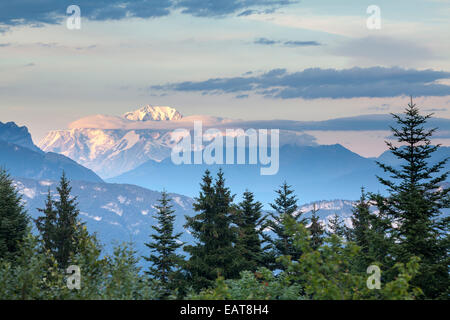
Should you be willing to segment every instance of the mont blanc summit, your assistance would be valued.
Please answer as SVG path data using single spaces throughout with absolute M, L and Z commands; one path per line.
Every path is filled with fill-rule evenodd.
M 69 129 L 51 131 L 40 141 L 39 146 L 43 151 L 60 153 L 95 171 L 101 176 L 105 178 L 120 174 L 133 169 L 149 160 L 161 161 L 169 156 L 172 142 L 171 137 L 171 130 L 164 125 L 176 120 L 181 120 L 182 116 L 176 109 L 169 107 L 147 105 L 137 110 L 126 113 L 121 117 L 98 115 L 78 120 L 69 125 Z M 156 130 L 155 128 L 127 127 L 115 126 L 116 124 L 131 123 L 142 124 L 161 123 L 162 127 Z M 101 125 L 105 123 L 113 123 L 109 126 Z
M 130 112 L 124 113 L 123 117 L 129 120 L 136 121 L 150 121 L 181 120 L 182 116 L 176 109 L 166 106 L 155 106 L 147 105 L 137 110 Z

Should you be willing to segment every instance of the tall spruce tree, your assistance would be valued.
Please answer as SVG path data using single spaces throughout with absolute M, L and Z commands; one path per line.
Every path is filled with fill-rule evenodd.
M 282 264 L 275 262 L 276 258 L 289 255 L 293 260 L 297 260 L 302 255 L 294 246 L 292 237 L 289 236 L 286 229 L 286 223 L 289 217 L 290 218 L 299 223 L 305 224 L 306 220 L 302 217 L 302 213 L 298 211 L 297 199 L 287 182 L 284 182 L 276 192 L 279 195 L 271 205 L 272 209 L 276 212 L 268 214 L 264 228 L 269 229 L 274 235 L 263 234 L 264 239 L 268 244 L 269 251 L 267 252 L 266 261 L 267 266 L 271 269 L 282 268 Z
M 57 212 L 54 207 L 54 201 L 53 201 L 50 189 L 49 188 L 44 208 L 41 208 L 36 209 L 43 214 L 34 220 L 37 228 L 41 236 L 42 241 L 44 249 L 54 253 L 56 252 L 56 238 Z
M 232 225 L 233 220 L 232 211 L 232 204 L 234 196 L 232 196 L 230 191 L 225 185 L 225 180 L 223 176 L 223 172 L 220 170 L 215 181 L 214 186 L 209 170 L 206 170 L 202 180 L 200 195 L 195 199 L 194 210 L 199 213 L 192 217 L 186 216 L 187 224 L 184 226 L 189 229 L 196 241 L 196 245 L 188 245 L 183 248 L 189 253 L 190 257 L 185 266 L 190 284 L 197 290 L 209 287 L 213 285 L 218 276 L 222 276 L 228 279 L 239 277 L 239 262 L 234 244 L 236 240 L 236 235 Z
M 250 271 L 255 271 L 262 264 L 263 258 L 260 235 L 262 230 L 261 229 L 264 218 L 262 216 L 262 204 L 254 199 L 253 193 L 247 190 L 243 193 L 243 200 L 239 204 L 237 209 L 236 222 L 238 235 L 236 247 L 240 257 L 242 259 L 241 270 Z
M 392 245 L 392 227 L 390 219 L 386 217 L 385 211 L 385 207 L 381 200 L 383 198 L 378 194 L 367 194 L 364 188 L 361 188 L 361 194 L 360 198 L 355 204 L 352 210 L 352 215 L 351 219 L 352 225 L 350 228 L 345 228 L 348 240 L 353 242 L 360 247 L 359 253 L 352 262 L 352 267 L 353 271 L 361 273 L 366 273 L 367 268 L 371 265 L 376 264 L 382 267 L 384 271 L 383 278 L 386 282 L 394 279 L 390 276 L 396 274 L 393 268 L 395 263 L 390 252 Z M 377 212 L 372 212 L 371 206 L 378 208 Z
M 330 237 L 334 234 L 338 236 L 339 238 L 343 239 L 347 239 L 348 237 L 346 230 L 345 224 L 344 223 L 338 214 L 335 213 L 328 221 L 327 229 L 326 234 L 329 238 Z
M 431 114 L 422 116 L 412 99 L 402 116 L 393 114 L 397 124 L 397 128 L 391 127 L 393 134 L 400 146 L 387 142 L 390 152 L 401 161 L 401 167 L 395 167 L 378 162 L 379 166 L 386 172 L 390 174 L 390 179 L 378 177 L 379 181 L 388 188 L 389 196 L 385 199 L 387 212 L 395 224 L 394 234 L 396 242 L 395 253 L 398 261 L 405 262 L 409 260 L 412 255 L 421 258 L 420 273 L 412 280 L 412 284 L 421 288 L 426 298 L 448 297 L 450 285 L 448 267 L 448 220 L 445 224 L 439 217 L 442 209 L 448 205 L 447 200 L 450 189 L 440 185 L 447 179 L 449 172 L 442 171 L 448 159 L 446 158 L 433 164 L 428 161 L 433 153 L 437 151 L 440 145 L 432 145 L 430 139 L 436 129 L 424 129 Z
M 21 202 L 21 197 L 16 190 L 13 184 L 13 181 L 9 175 L 5 170 L 0 168 L 0 259 L 12 261 L 20 250 L 21 244 L 24 240 L 28 232 L 28 227 L 29 218 Z
M 159 200 L 159 205 L 155 206 L 157 212 L 155 217 L 159 224 L 151 226 L 157 232 L 151 235 L 152 242 L 144 244 L 153 252 L 147 257 L 143 258 L 152 264 L 146 273 L 158 280 L 162 298 L 167 298 L 176 287 L 177 272 L 182 264 L 183 258 L 175 252 L 184 244 L 178 241 L 182 233 L 174 234 L 174 223 L 175 219 L 174 210 L 172 210 L 171 200 L 166 192 L 163 191 Z
M 60 267 L 64 269 L 68 266 L 70 257 L 77 253 L 77 245 L 82 224 L 78 219 L 79 211 L 77 202 L 77 197 L 71 195 L 72 186 L 63 171 L 57 190 L 60 199 L 54 201 L 54 205 L 57 215 L 56 221 L 54 229 L 54 234 L 47 235 L 43 233 L 42 238 L 50 237 L 55 239 L 54 249 L 53 253 Z M 47 231 L 53 232 L 50 228 Z
M 368 256 L 368 252 L 371 244 L 370 243 L 369 235 L 370 229 L 370 204 L 366 194 L 364 188 L 361 188 L 361 195 L 359 200 L 354 206 L 352 210 L 352 215 L 351 219 L 352 225 L 351 229 L 349 229 L 349 239 L 357 244 L 361 249 L 360 256 L 364 256 L 364 260 L 367 260 Z M 374 261 L 365 261 L 362 268 L 367 268 L 370 262 Z
M 312 249 L 315 250 L 321 246 L 323 242 L 323 237 L 325 232 L 323 227 L 319 220 L 319 218 L 317 214 L 318 211 L 316 207 L 316 204 L 314 202 L 313 206 L 312 215 L 310 219 L 310 224 L 308 228 L 309 232 L 310 232 L 311 246 Z

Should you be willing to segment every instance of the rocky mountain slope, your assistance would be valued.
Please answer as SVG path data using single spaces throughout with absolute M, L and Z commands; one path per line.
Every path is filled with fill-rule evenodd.
M 89 231 L 97 233 L 102 243 L 110 250 L 115 243 L 130 241 L 135 242 L 136 246 L 140 253 L 145 253 L 144 243 L 149 240 L 149 236 L 154 230 L 150 227 L 157 222 L 152 216 L 156 211 L 155 206 L 161 195 L 159 192 L 131 185 L 110 184 L 79 181 L 71 181 L 72 195 L 76 196 L 80 211 L 80 219 L 86 223 Z M 35 218 L 39 216 L 38 208 L 43 208 L 48 191 L 49 189 L 54 197 L 57 197 L 56 188 L 58 182 L 50 180 L 38 180 L 18 178 L 14 178 L 15 184 L 31 217 Z M 193 214 L 192 205 L 193 199 L 182 195 L 170 194 L 176 215 L 175 229 L 179 232 L 183 232 L 182 241 L 191 241 L 189 233 L 185 232 L 183 226 L 185 222 L 184 216 Z
M 33 143 L 32 138 L 26 126 L 19 127 L 13 122 L 2 123 L 0 120 L 0 141 L 6 141 L 13 144 L 29 149 L 33 151 L 41 153 L 42 151 Z
M 33 144 L 31 137 L 26 127 L 19 127 L 15 124 L 10 122 L 6 124 L 0 123 L 0 167 L 7 169 L 12 176 L 17 177 L 36 179 L 58 179 L 64 170 L 69 178 L 75 180 L 82 180 L 94 182 L 102 182 L 102 179 L 91 170 L 80 165 L 73 160 L 60 154 L 49 152 L 45 153 Z

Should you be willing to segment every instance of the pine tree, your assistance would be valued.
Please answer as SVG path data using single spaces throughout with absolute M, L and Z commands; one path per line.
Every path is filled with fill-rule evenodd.
M 13 181 L 5 170 L 0 169 L 0 259 L 3 259 L 13 261 L 15 256 L 20 250 L 21 244 L 27 234 L 27 227 L 29 220 L 21 202 L 21 197 L 16 190 L 13 184 Z
M 311 242 L 311 247 L 315 250 L 321 246 L 323 242 L 324 231 L 325 232 L 323 227 L 319 220 L 319 218 L 317 215 L 318 210 L 316 208 L 316 204 L 313 205 L 312 215 L 310 219 L 311 224 L 308 228 L 309 232 L 310 232 Z
M 222 276 L 226 278 L 237 278 L 239 275 L 238 261 L 236 261 L 237 253 L 233 245 L 236 240 L 236 235 L 231 225 L 233 220 L 232 211 L 232 203 L 234 196 L 232 196 L 230 190 L 225 186 L 225 182 L 222 171 L 219 171 L 214 185 L 209 171 L 206 170 L 201 187 L 199 197 L 195 199 L 194 210 L 199 213 L 192 217 L 186 216 L 187 223 L 185 227 L 191 230 L 192 235 L 196 240 L 196 245 L 185 246 L 184 249 L 190 254 L 190 258 L 186 263 L 186 269 L 190 283 L 196 290 L 209 287 L 213 285 L 218 276 Z
M 139 261 L 132 243 L 123 243 L 114 248 L 112 258 L 108 259 L 107 268 L 108 274 L 111 276 L 106 280 L 105 287 L 105 298 L 108 299 L 133 300 L 144 299 L 151 299 L 153 295 L 153 292 L 151 287 L 141 274 L 141 267 L 138 266 Z
M 371 228 L 370 203 L 364 188 L 361 188 L 361 195 L 359 200 L 354 206 L 352 210 L 352 215 L 351 219 L 352 225 L 347 232 L 349 240 L 353 242 L 360 247 L 360 252 L 355 258 L 352 264 L 353 269 L 357 272 L 365 272 L 368 266 L 375 262 L 374 257 L 369 254 L 369 252 L 373 244 L 371 242 Z
M 293 260 L 297 260 L 301 254 L 293 245 L 292 238 L 286 233 L 286 222 L 289 217 L 300 223 L 305 224 L 306 220 L 301 217 L 302 213 L 297 211 L 297 199 L 295 195 L 293 195 L 294 192 L 288 184 L 285 181 L 276 192 L 278 195 L 274 203 L 270 204 L 275 213 L 270 213 L 267 218 L 264 228 L 268 228 L 273 233 L 275 237 L 265 234 L 263 235 L 264 239 L 269 245 L 270 250 L 266 258 L 266 264 L 270 269 L 281 268 L 281 264 L 275 262 L 277 257 L 290 255 Z
M 354 206 L 351 219 L 352 227 L 347 229 L 347 233 L 348 239 L 360 247 L 360 251 L 358 255 L 355 259 L 352 264 L 353 269 L 357 272 L 365 273 L 368 266 L 374 264 L 381 265 L 386 270 L 391 269 L 394 264 L 392 257 L 389 253 L 392 244 L 391 231 L 391 221 L 386 217 L 384 205 L 380 195 L 367 194 L 364 188 L 361 188 L 361 195 L 359 200 Z M 378 213 L 371 212 L 371 205 L 378 207 Z M 386 281 L 388 277 L 384 273 L 384 278 Z
M 261 264 L 263 260 L 263 255 L 260 236 L 261 232 L 261 228 L 263 220 L 262 215 L 262 204 L 254 199 L 253 193 L 247 190 L 243 195 L 243 201 L 239 203 L 237 210 L 237 215 L 236 224 L 238 228 L 238 237 L 236 247 L 242 260 L 241 271 L 255 271 Z
M 448 159 L 448 157 L 432 165 L 427 161 L 441 145 L 432 145 L 430 139 L 436 129 L 427 129 L 423 128 L 432 114 L 424 116 L 420 115 L 419 110 L 411 100 L 403 116 L 393 115 L 399 128 L 390 127 L 401 146 L 395 146 L 389 142 L 386 142 L 393 155 L 402 161 L 401 166 L 397 168 L 377 162 L 379 166 L 386 172 L 390 174 L 391 180 L 379 177 L 379 181 L 388 189 L 389 195 L 386 199 L 387 213 L 395 224 L 394 235 L 397 243 L 395 255 L 399 261 L 406 262 L 414 255 L 421 259 L 420 274 L 413 279 L 413 284 L 421 288 L 424 292 L 426 298 L 436 298 L 448 292 L 449 285 L 448 260 L 448 223 L 443 223 L 439 218 L 442 208 L 446 207 L 450 189 L 441 187 L 441 183 L 447 180 L 449 172 L 441 172 Z
M 352 211 L 352 218 L 351 216 L 352 227 L 349 232 L 350 240 L 354 242 L 361 247 L 361 254 L 366 255 L 368 254 L 369 247 L 370 245 L 369 241 L 370 219 L 370 204 L 367 198 L 364 188 L 361 188 L 361 194 L 360 198 L 353 208 Z
M 338 214 L 335 213 L 328 221 L 328 226 L 326 233 L 327 236 L 330 237 L 334 234 L 338 236 L 339 238 L 343 239 L 347 239 L 348 237 L 346 230 L 345 224 L 344 223 Z
M 177 242 L 182 233 L 174 234 L 174 223 L 175 217 L 173 207 L 170 203 L 171 199 L 167 193 L 163 191 L 159 200 L 159 205 L 154 207 L 158 210 L 155 217 L 159 224 L 152 226 L 156 233 L 151 235 L 153 241 L 145 244 L 153 253 L 148 257 L 144 257 L 145 260 L 152 263 L 149 269 L 146 273 L 150 275 L 159 282 L 160 289 L 162 297 L 165 298 L 169 296 L 171 291 L 175 289 L 175 285 L 176 274 L 183 260 L 181 256 L 175 252 L 184 244 Z
M 57 212 L 54 207 L 54 202 L 52 198 L 50 189 L 49 188 L 45 204 L 45 208 L 42 209 L 38 208 L 38 211 L 45 215 L 41 216 L 34 220 L 37 228 L 41 236 L 43 243 L 44 249 L 49 251 L 53 253 L 56 252 L 56 232 L 57 216 Z
M 59 195 L 59 199 L 53 202 L 57 213 L 57 217 L 55 229 L 55 248 L 54 255 L 60 267 L 64 269 L 67 268 L 69 262 L 70 256 L 77 253 L 77 244 L 79 236 L 81 224 L 78 218 L 79 211 L 77 202 L 76 201 L 77 198 L 71 196 L 71 188 L 70 183 L 63 171 L 57 190 Z M 43 238 L 47 236 L 44 234 Z

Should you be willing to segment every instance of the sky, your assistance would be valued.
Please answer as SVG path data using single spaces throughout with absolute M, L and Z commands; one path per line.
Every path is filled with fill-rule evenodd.
M 94 114 L 119 115 L 147 104 L 172 106 L 185 115 L 202 114 L 248 120 L 264 120 L 283 119 L 306 121 L 371 114 L 400 113 L 412 94 L 419 107 L 444 118 L 450 117 L 450 0 L 369 1 L 361 0 L 336 1 L 332 0 L 133 0 L 77 0 L 24 0 L 14 2 L 0 1 L 0 122 L 13 121 L 29 128 L 36 143 L 50 130 L 67 128 L 68 124 L 82 117 Z M 81 29 L 67 28 L 67 7 L 75 3 L 81 10 Z M 370 28 L 375 13 L 367 8 L 372 5 L 379 9 L 380 28 Z

